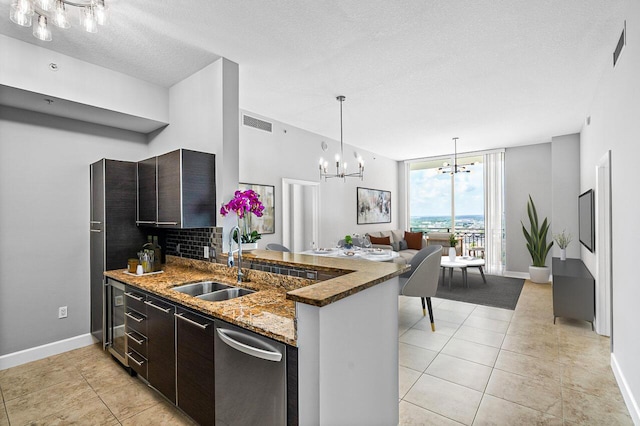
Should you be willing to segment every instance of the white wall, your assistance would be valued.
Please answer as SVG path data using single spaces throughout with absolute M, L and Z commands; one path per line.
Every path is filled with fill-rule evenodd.
M 33 112 L 0 106 L 0 355 L 6 354 L 84 334 L 89 332 L 89 164 L 104 157 L 125 160 L 141 158 L 147 153 L 146 138 L 141 134 Z M 59 306 L 68 306 L 68 319 L 58 319 Z
M 552 201 L 551 228 L 549 237 L 550 241 L 552 236 L 564 231 L 572 236 L 572 241 L 567 248 L 567 258 L 580 258 L 580 244 L 578 236 L 578 196 L 580 192 L 580 134 L 575 134 L 552 137 L 551 148 L 552 155 L 551 160 L 551 178 L 553 183 L 551 187 Z M 560 249 L 555 242 L 551 252 L 553 257 L 560 257 Z
M 252 112 L 240 111 L 251 116 L 273 123 L 272 133 L 241 125 L 240 130 L 240 181 L 248 183 L 274 185 L 276 194 L 276 225 L 275 234 L 264 235 L 258 245 L 262 248 L 270 242 L 282 243 L 282 179 L 287 178 L 314 181 L 319 181 L 318 161 L 321 156 L 331 161 L 339 146 L 339 142 L 271 119 Z M 320 183 L 320 232 L 318 244 L 324 246 L 335 244 L 338 238 L 342 238 L 348 233 L 364 233 L 377 230 L 394 229 L 398 227 L 399 206 L 398 181 L 398 162 L 363 150 L 358 149 L 365 162 L 365 174 L 364 181 L 354 178 L 348 178 L 347 182 L 335 179 Z M 392 223 L 369 225 L 357 225 L 356 208 L 356 187 L 363 187 L 392 191 Z M 354 148 L 345 143 L 344 154 L 348 161 L 352 159 L 352 171 L 356 160 L 352 156 Z M 322 152 L 321 141 L 326 141 L 329 146 L 328 152 Z
M 638 118 L 640 114 L 640 78 L 640 2 L 627 0 L 626 22 L 627 30 L 627 41 L 616 68 L 608 67 L 603 76 L 589 112 L 591 119 L 590 125 L 584 125 L 581 134 L 581 193 L 596 186 L 596 164 L 607 151 L 611 149 L 612 195 L 612 207 L 613 329 L 612 333 L 613 345 L 612 365 L 628 407 L 636 424 L 640 424 L 640 341 L 638 330 L 640 319 L 640 287 L 638 283 L 637 252 L 631 248 L 640 234 L 640 222 L 637 217 L 640 210 L 640 193 L 637 188 L 638 180 L 636 175 L 637 165 L 640 154 Z M 597 254 L 582 248 L 582 259 L 593 274 L 597 276 Z M 618 39 L 611 41 L 612 50 Z M 611 57 L 606 57 L 602 61 L 611 61 Z M 620 31 L 624 27 L 621 20 Z
M 526 247 L 526 241 L 523 235 L 521 221 L 528 227 L 527 205 L 529 194 L 533 198 L 540 222 L 546 217 L 551 218 L 552 210 L 551 181 L 551 143 L 546 143 L 505 149 L 505 226 L 506 240 L 505 244 L 506 256 L 505 273 L 512 272 L 528 272 L 528 268 L 531 263 L 531 258 Z M 550 267 L 550 260 L 546 263 Z

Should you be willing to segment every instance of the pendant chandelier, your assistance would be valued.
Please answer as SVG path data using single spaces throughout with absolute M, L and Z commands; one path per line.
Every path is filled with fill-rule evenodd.
M 356 155 L 358 163 L 358 172 L 347 173 L 347 163 L 344 159 L 343 128 L 343 118 L 342 105 L 346 97 L 341 95 L 336 98 L 340 103 L 340 153 L 335 154 L 335 161 L 336 173 L 328 173 L 328 162 L 321 157 L 319 161 L 320 178 L 327 180 L 330 178 L 342 178 L 345 182 L 347 177 L 357 177 L 363 180 L 364 164 L 362 157 Z
M 67 5 L 77 9 L 80 24 L 87 32 L 96 33 L 98 24 L 103 25 L 107 22 L 109 9 L 105 4 L 105 0 L 78 0 L 74 1 L 66 0 L 12 0 L 10 8 L 10 20 L 20 26 L 29 27 L 33 25 L 33 36 L 43 41 L 52 41 L 52 36 L 49 24 L 51 23 L 60 28 L 65 29 L 71 26 L 70 18 L 67 12 Z
M 462 166 L 458 165 L 457 158 L 457 143 L 458 137 L 453 137 L 454 145 L 454 164 L 452 165 L 447 162 L 443 162 L 443 167 L 438 168 L 437 171 L 440 174 L 450 174 L 452 175 L 456 173 L 470 173 L 472 170 L 466 168 L 466 166 Z M 470 163 L 470 165 L 474 165 L 476 163 Z

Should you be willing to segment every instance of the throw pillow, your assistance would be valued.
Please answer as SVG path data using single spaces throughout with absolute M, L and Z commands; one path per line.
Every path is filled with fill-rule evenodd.
M 419 250 L 422 248 L 422 240 L 423 236 L 422 232 L 407 232 L 405 231 L 404 235 L 404 239 L 407 243 L 408 249 L 412 249 Z
M 399 242 L 395 242 L 395 241 L 391 243 L 392 249 L 392 250 L 397 252 L 398 250 L 399 252 Z
M 376 237 L 370 236 L 369 238 L 372 244 L 391 245 L 390 237 Z
M 399 243 L 399 250 L 404 250 L 408 249 L 408 245 L 406 241 L 404 240 L 400 240 Z

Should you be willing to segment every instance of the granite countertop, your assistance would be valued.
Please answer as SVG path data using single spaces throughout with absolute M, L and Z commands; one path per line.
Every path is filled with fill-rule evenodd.
M 409 269 L 408 266 L 384 262 L 330 258 L 290 253 L 257 250 L 244 256 L 245 259 L 273 264 L 334 273 L 339 276 L 323 281 L 316 281 L 308 279 L 242 268 L 250 280 L 237 285 L 237 270 L 222 264 L 167 256 L 167 262 L 163 267 L 163 273 L 139 276 L 127 274 L 124 269 L 104 272 L 106 276 L 193 309 L 293 346 L 297 343 L 295 320 L 295 301 L 321 307 L 337 301 L 396 276 Z M 172 290 L 174 286 L 208 280 L 216 281 L 235 286 L 256 290 L 256 292 L 242 297 L 220 302 L 209 302 Z

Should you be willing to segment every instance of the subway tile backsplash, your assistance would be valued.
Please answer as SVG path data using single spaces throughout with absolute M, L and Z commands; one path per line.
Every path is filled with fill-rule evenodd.
M 211 247 L 215 253 L 210 252 L 210 260 L 215 262 L 215 258 L 222 248 L 222 227 L 207 227 L 205 228 L 181 229 L 166 229 L 165 234 L 166 254 L 198 260 L 205 260 L 203 246 Z

